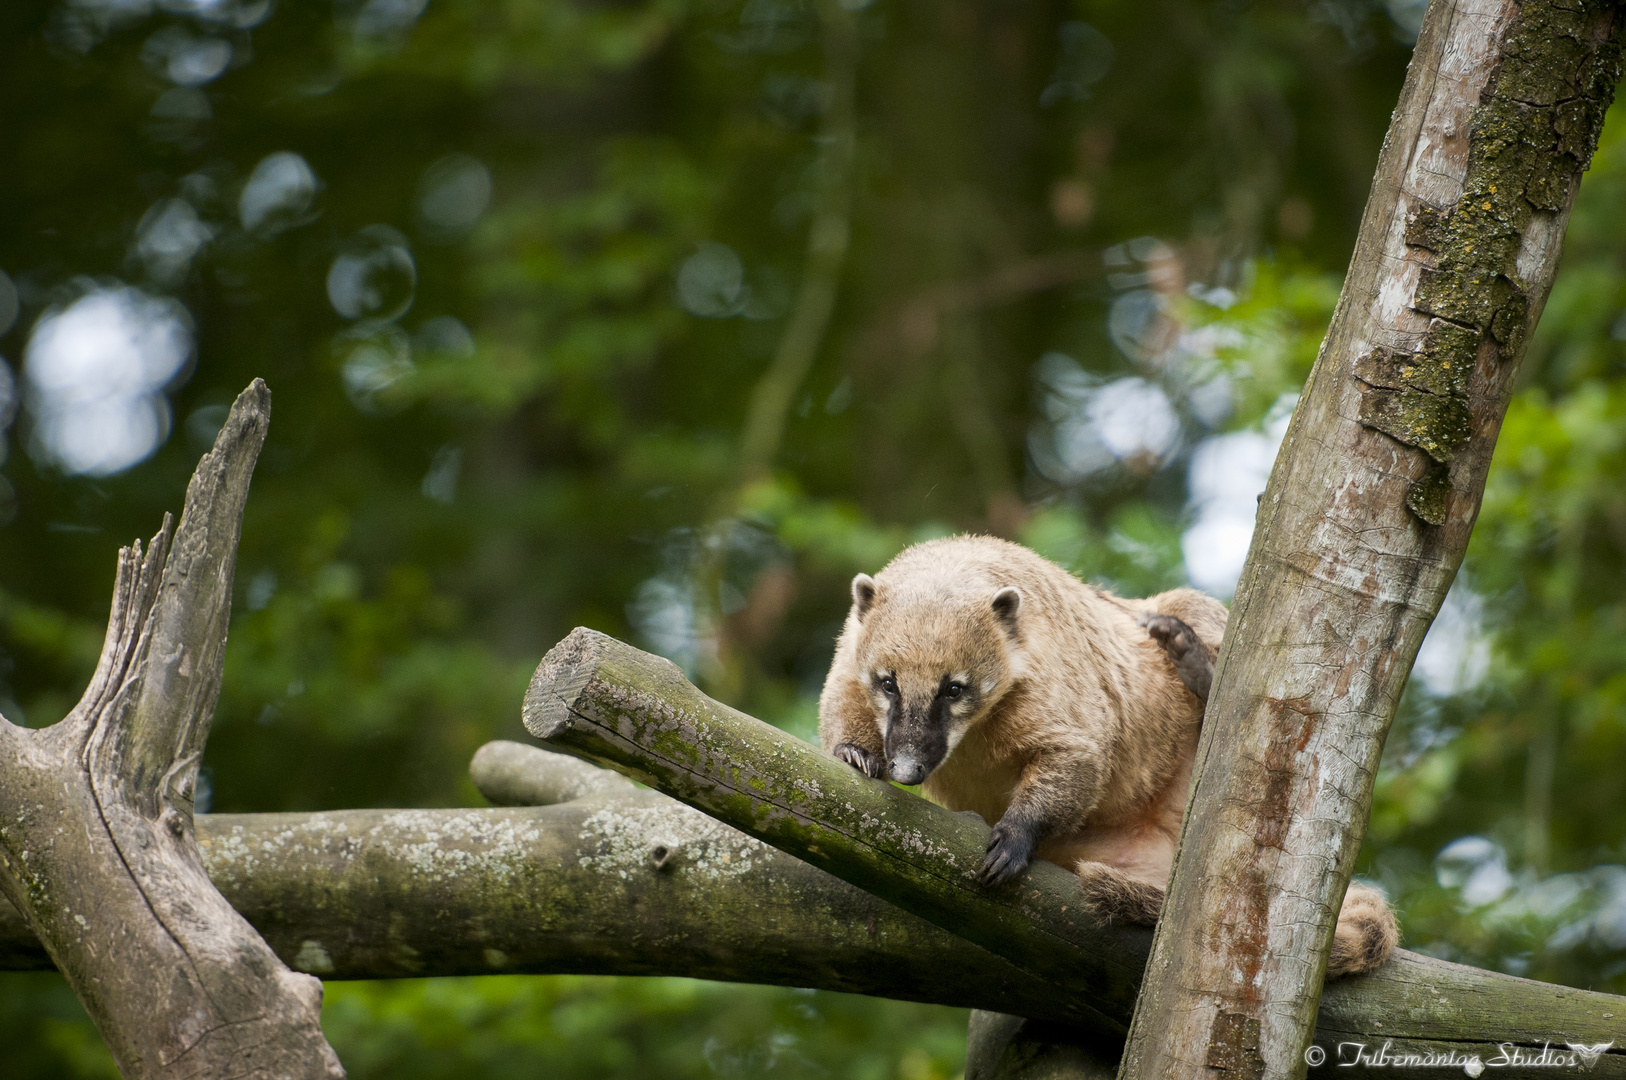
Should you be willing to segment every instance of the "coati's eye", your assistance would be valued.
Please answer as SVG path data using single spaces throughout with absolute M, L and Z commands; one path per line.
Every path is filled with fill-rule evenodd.
M 962 695 L 965 689 L 964 685 L 957 682 L 950 682 L 944 691 L 944 695 L 950 700 L 958 700 Z
M 880 678 L 880 686 L 883 692 L 891 696 L 897 696 L 899 691 L 895 678 L 891 674 Z

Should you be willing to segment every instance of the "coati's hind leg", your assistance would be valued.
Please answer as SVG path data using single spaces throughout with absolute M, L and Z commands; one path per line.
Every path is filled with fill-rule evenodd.
M 1206 704 L 1212 684 L 1213 662 L 1208 650 L 1190 626 L 1174 616 L 1156 613 L 1147 613 L 1140 616 L 1139 623 L 1164 649 L 1180 679 L 1200 701 Z
M 1337 923 L 1327 971 L 1327 979 L 1374 971 L 1390 958 L 1398 944 L 1399 934 L 1396 920 L 1382 893 L 1371 887 L 1354 882 L 1349 886 Z M 1154 926 L 1160 916 L 1166 891 L 1154 885 L 1137 880 L 1111 865 L 1084 860 L 1074 868 L 1080 878 L 1085 902 L 1104 921 Z
M 1372 887 L 1352 882 L 1346 893 L 1335 930 L 1334 939 L 1328 961 L 1327 978 L 1333 978 L 1372 971 L 1389 959 L 1398 943 L 1399 934 L 1396 920 L 1382 893 Z
M 1109 923 L 1123 922 L 1141 925 L 1154 925 L 1160 916 L 1165 894 L 1162 888 L 1130 877 L 1118 868 L 1100 862 L 1082 861 L 1074 868 L 1081 881 L 1085 903 L 1103 920 Z

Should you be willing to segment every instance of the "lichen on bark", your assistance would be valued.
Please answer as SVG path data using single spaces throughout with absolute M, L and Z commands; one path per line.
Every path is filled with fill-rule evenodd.
M 1615 35 L 1615 5 L 1604 0 L 1525 0 L 1498 45 L 1497 62 L 1471 115 L 1467 169 L 1460 197 L 1450 206 L 1417 205 L 1405 220 L 1404 244 L 1434 254 L 1434 264 L 1421 270 L 1410 307 L 1434 318 L 1412 352 L 1376 348 L 1355 361 L 1353 374 L 1364 383 L 1359 422 L 1425 451 L 1435 462 L 1413 486 L 1406 504 L 1428 524 L 1443 524 L 1451 497 L 1448 464 L 1474 431 L 1476 404 L 1470 379 L 1482 347 L 1490 365 L 1516 364 L 1521 358 L 1532 312 L 1530 286 L 1519 273 L 1520 252 L 1535 216 L 1565 213 L 1581 172 L 1587 169 L 1620 74 L 1621 50 Z

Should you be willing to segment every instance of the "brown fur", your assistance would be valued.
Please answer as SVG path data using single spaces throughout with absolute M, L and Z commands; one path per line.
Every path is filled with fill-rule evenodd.
M 820 735 L 824 748 L 869 775 L 924 776 L 925 793 L 951 810 L 975 812 L 995 827 L 982 877 L 991 883 L 1009 879 L 1034 856 L 1077 870 L 1091 905 L 1105 918 L 1152 924 L 1161 908 L 1189 790 L 1202 709 L 1207 680 L 1228 616 L 1222 604 L 1192 589 L 1179 589 L 1138 601 L 1097 590 L 1022 546 L 989 537 L 957 537 L 911 546 L 874 577 L 855 578 L 854 599 L 820 702 Z M 1393 916 L 1375 890 L 1353 884 L 1340 915 L 1328 975 L 1370 970 L 1386 959 L 1397 941 Z

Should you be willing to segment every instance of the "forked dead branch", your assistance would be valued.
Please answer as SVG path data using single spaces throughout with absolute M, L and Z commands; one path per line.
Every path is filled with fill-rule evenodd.
M 64 720 L 37 731 L 0 721 L 0 890 L 18 908 L 91 1014 L 126 1078 L 333 1077 L 344 1075 L 320 1028 L 320 982 L 289 969 L 212 885 L 198 856 L 191 798 L 220 685 L 237 545 L 250 478 L 270 420 L 270 392 L 258 379 L 237 399 L 214 445 L 191 479 L 179 528 L 168 517 L 144 552 L 139 542 L 121 551 L 108 629 L 99 664 L 80 703 Z

